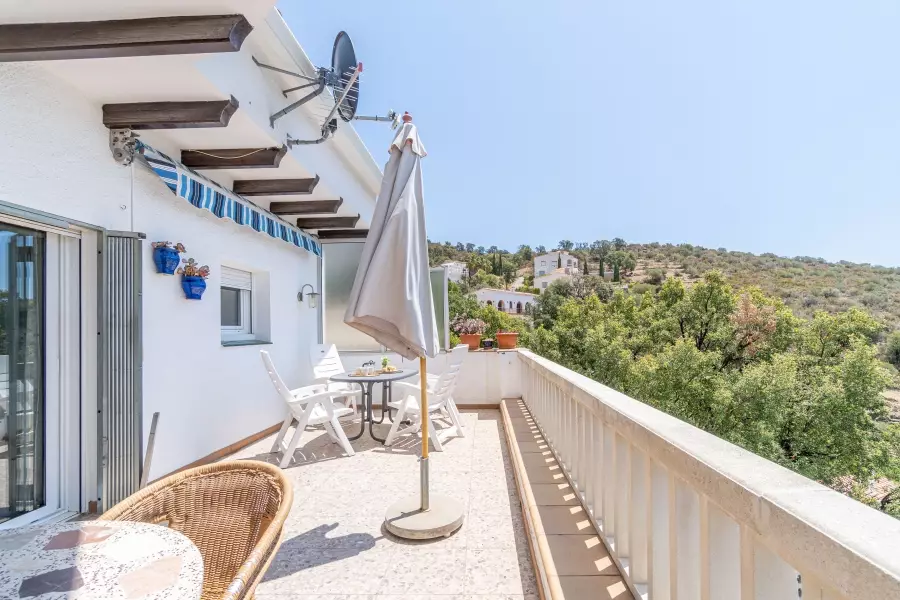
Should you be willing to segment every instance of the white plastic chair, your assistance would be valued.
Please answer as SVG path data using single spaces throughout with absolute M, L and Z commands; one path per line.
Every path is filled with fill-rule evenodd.
M 460 423 L 457 428 L 457 437 L 465 437 L 465 429 L 461 424 L 461 417 L 451 391 L 446 400 L 444 408 L 444 413 L 455 423 Z M 468 351 L 468 347 L 455 346 L 447 360 L 461 365 Z M 427 383 L 429 387 L 435 385 L 440 376 L 428 373 L 427 376 Z
M 314 384 L 290 391 L 277 372 L 267 351 L 261 351 L 261 356 L 267 372 L 274 386 L 288 406 L 288 413 L 270 451 L 283 453 L 279 464 L 282 469 L 288 466 L 307 426 L 323 425 L 331 440 L 340 445 L 348 456 L 353 456 L 355 453 L 338 420 L 341 416 L 354 413 L 352 409 L 334 403 L 335 392 L 329 391 L 324 384 Z M 296 420 L 296 430 L 287 447 L 284 447 L 283 442 L 291 425 Z
M 357 400 L 362 398 L 362 389 L 348 382 L 330 382 L 330 377 L 346 372 L 335 345 L 331 345 L 313 345 L 310 350 L 310 360 L 313 370 L 315 382 L 325 384 L 329 391 L 341 392 L 334 397 L 343 399 L 346 406 L 356 412 Z
M 458 345 L 450 352 L 446 368 L 438 377 L 427 382 L 427 413 L 424 417 L 429 419 L 429 437 L 436 451 L 443 451 L 443 441 L 435 425 L 435 416 L 446 410 L 453 425 L 455 436 L 463 437 L 464 433 L 459 413 L 452 401 L 452 395 L 463 361 L 468 350 L 468 345 Z M 390 406 L 398 411 L 385 443 L 389 447 L 401 434 L 418 432 L 421 428 L 423 415 L 421 413 L 421 389 L 419 385 L 403 382 L 394 382 L 393 389 L 402 393 L 402 399 L 388 403 Z M 409 417 L 413 422 L 411 425 L 401 430 L 399 425 Z

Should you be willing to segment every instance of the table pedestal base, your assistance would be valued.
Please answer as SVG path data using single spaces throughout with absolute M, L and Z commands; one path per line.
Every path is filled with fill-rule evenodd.
M 448 537 L 462 525 L 464 518 L 463 504 L 449 497 L 441 495 L 430 495 L 430 508 L 426 511 L 421 510 L 421 498 L 417 495 L 399 501 L 388 508 L 385 518 L 385 525 L 388 531 L 401 538 L 423 540 L 441 537 Z

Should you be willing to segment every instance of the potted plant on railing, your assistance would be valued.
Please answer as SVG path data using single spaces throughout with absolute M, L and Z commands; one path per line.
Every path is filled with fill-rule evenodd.
M 497 331 L 495 336 L 499 349 L 513 349 L 517 347 L 518 332 L 511 332 Z
M 157 270 L 157 273 L 171 275 L 175 274 L 180 262 L 179 254 L 185 252 L 185 247 L 180 243 L 173 243 L 168 241 L 152 242 L 153 252 L 153 260 Z
M 460 337 L 460 343 L 468 346 L 470 351 L 476 350 L 480 347 L 481 337 L 486 329 L 487 325 L 483 320 L 474 318 L 468 318 L 461 316 L 457 316 L 451 324 L 451 328 Z
M 199 266 L 193 258 L 183 260 L 183 266 L 177 269 L 177 273 L 182 275 L 182 286 L 186 299 L 196 300 L 200 300 L 206 288 L 206 279 L 211 271 L 207 265 Z

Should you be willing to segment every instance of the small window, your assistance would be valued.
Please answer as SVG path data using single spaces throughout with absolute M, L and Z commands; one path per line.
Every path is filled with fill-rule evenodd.
M 541 262 L 541 266 L 544 267 L 546 267 L 546 260 L 542 260 Z
M 567 266 L 570 267 L 572 266 L 572 261 L 571 259 L 567 259 Z
M 223 266 L 221 270 L 221 285 L 220 289 L 221 303 L 221 334 L 223 342 L 230 341 L 249 340 L 253 339 L 254 330 L 252 320 L 252 304 L 253 300 L 252 279 L 252 273 Z
M 548 282 L 544 281 L 546 282 L 542 282 L 542 289 L 546 289 L 548 286 Z

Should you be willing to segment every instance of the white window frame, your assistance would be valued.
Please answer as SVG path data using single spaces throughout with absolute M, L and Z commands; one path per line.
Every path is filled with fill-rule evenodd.
M 221 303 L 221 289 L 236 290 L 240 292 L 239 298 L 240 304 L 240 325 L 230 326 L 221 325 L 221 312 L 220 316 L 221 342 L 251 341 L 256 339 L 255 329 L 253 321 L 253 276 L 252 272 L 223 265 L 221 269 L 220 298 Z

